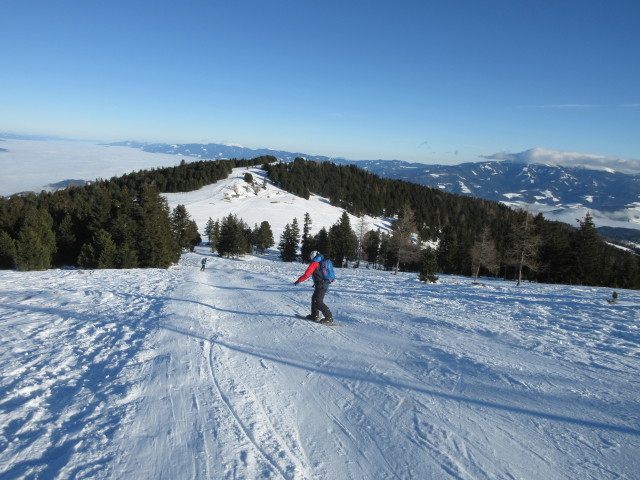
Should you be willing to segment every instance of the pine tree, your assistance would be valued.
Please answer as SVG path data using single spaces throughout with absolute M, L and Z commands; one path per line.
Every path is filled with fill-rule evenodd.
M 391 270 L 396 263 L 397 259 L 397 251 L 393 247 L 391 240 L 391 236 L 386 233 L 382 233 L 380 237 L 379 259 L 384 269 Z
M 283 233 L 281 234 L 280 241 L 278 248 L 280 252 L 280 258 L 285 262 L 292 262 L 296 260 L 297 256 L 297 239 L 294 228 L 289 224 L 287 224 L 284 229 Z
M 580 225 L 576 249 L 578 260 L 578 270 L 580 283 L 587 285 L 598 285 L 602 282 L 600 276 L 601 268 L 599 259 L 600 257 L 600 247 L 599 249 L 600 239 L 595 224 L 589 212 L 587 212 L 583 221 L 578 220 Z
M 78 257 L 78 253 L 76 243 L 76 230 L 71 215 L 66 214 L 60 222 L 55 226 L 55 230 L 57 247 L 55 257 L 55 264 L 60 265 L 74 265 Z
M 304 218 L 303 231 L 301 243 L 301 254 L 302 260 L 306 262 L 309 256 L 311 251 L 315 250 L 313 239 L 310 234 L 312 222 L 311 218 L 308 212 L 306 212 Z
M 215 222 L 211 219 L 213 218 L 209 217 L 205 227 L 204 233 L 207 238 L 210 245 L 212 244 L 212 240 L 214 236 L 215 230 Z
M 329 249 L 328 256 L 333 259 L 334 264 L 338 267 L 344 267 L 346 262 L 352 260 L 355 256 L 357 245 L 357 237 L 351 228 L 349 215 L 344 211 L 339 221 L 330 228 L 328 237 Z
M 93 236 L 90 242 L 84 244 L 80 252 L 78 259 L 78 263 L 81 267 L 88 268 L 109 269 L 116 268 L 118 252 L 115 244 L 111 236 L 107 231 L 100 229 Z
M 296 248 L 296 250 L 300 241 L 300 230 L 297 218 L 294 218 L 291 225 L 291 232 L 294 239 L 295 240 Z
M 274 245 L 274 239 L 271 227 L 268 221 L 263 221 L 259 227 L 256 227 L 254 235 L 254 244 L 258 252 L 264 254 L 266 250 Z
M 217 250 L 219 255 L 222 256 L 238 258 L 242 254 L 246 252 L 247 248 L 243 240 L 244 238 L 243 224 L 236 215 L 230 214 L 223 219 L 220 225 L 220 237 L 217 243 Z
M 455 272 L 455 253 L 457 249 L 457 237 L 454 228 L 448 223 L 442 230 L 439 239 L 439 246 L 437 252 L 437 262 L 441 269 L 442 273 L 448 274 L 457 273 L 459 272 Z
M 55 235 L 53 231 L 53 222 L 51 217 L 47 211 L 39 210 L 32 206 L 27 206 L 25 213 L 25 217 L 17 238 L 15 243 L 16 247 L 16 263 L 18 270 L 24 271 L 29 270 L 44 270 L 50 268 L 55 250 Z
M 158 189 L 154 184 L 142 186 L 136 198 L 135 218 L 138 225 L 135 234 L 136 251 L 139 261 L 139 267 L 166 268 L 178 261 L 180 256 L 180 247 L 172 231 L 170 212 L 166 199 L 162 197 Z
M 15 268 L 16 264 L 16 259 L 17 253 L 14 240 L 10 237 L 8 233 L 0 230 L 0 269 L 11 269 Z
M 421 256 L 420 269 L 419 280 L 423 282 L 435 283 L 438 279 L 438 277 L 436 274 L 438 268 L 437 261 L 436 253 L 431 248 L 427 248 L 421 251 Z
M 185 206 L 180 204 L 173 209 L 171 217 L 172 229 L 180 247 L 192 251 L 197 244 L 201 242 L 201 238 L 198 232 L 197 224 L 190 217 Z
M 375 268 L 379 262 L 380 242 L 380 231 L 371 230 L 365 234 L 363 247 L 364 247 L 365 258 L 369 264 L 373 264 Z
M 128 242 L 119 246 L 118 249 L 116 259 L 116 268 L 127 269 L 137 268 L 139 264 L 137 254 L 134 248 Z
M 318 233 L 314 236 L 313 241 L 313 245 L 312 249 L 316 250 L 326 255 L 329 250 L 329 235 L 325 227 L 322 227 Z

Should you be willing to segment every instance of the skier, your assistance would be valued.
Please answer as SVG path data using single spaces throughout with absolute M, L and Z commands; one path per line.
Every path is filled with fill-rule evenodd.
M 204 271 L 207 263 L 207 259 L 208 258 L 204 257 L 201 262 L 201 267 L 200 271 Z
M 303 275 L 294 282 L 294 286 L 313 275 L 314 288 L 314 292 L 311 299 L 311 314 L 306 316 L 307 319 L 324 323 L 331 323 L 333 319 L 332 313 L 324 303 L 324 297 L 331 283 L 323 278 L 322 269 L 319 268 L 324 256 L 314 250 L 310 255 L 311 262 Z M 320 321 L 318 314 L 321 311 L 324 317 Z

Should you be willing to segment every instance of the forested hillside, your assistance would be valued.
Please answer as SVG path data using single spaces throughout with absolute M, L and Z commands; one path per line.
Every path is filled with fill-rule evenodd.
M 436 255 L 438 272 L 465 275 L 486 274 L 544 282 L 608 286 L 622 288 L 640 288 L 639 256 L 608 244 L 601 240 L 589 215 L 580 220 L 577 229 L 564 223 L 547 221 L 540 215 L 534 216 L 524 211 L 516 211 L 497 203 L 449 193 L 403 181 L 384 179 L 353 166 L 339 166 L 326 162 L 322 163 L 310 162 L 299 158 L 291 163 L 275 163 L 267 166 L 271 180 L 287 190 L 307 198 L 312 192 L 327 197 L 334 205 L 339 206 L 356 215 L 367 214 L 373 216 L 402 217 L 408 212 L 422 241 L 438 241 L 439 245 Z M 409 261 L 400 261 L 401 268 L 418 270 L 425 257 L 408 256 Z M 384 259 L 388 265 L 394 260 Z
M 234 167 L 265 165 L 271 180 L 286 190 L 306 198 L 313 192 L 328 198 L 331 203 L 355 215 L 396 218 L 392 234 L 372 231 L 355 233 L 351 225 L 343 221 L 313 238 L 294 239 L 303 252 L 314 247 L 326 250 L 338 264 L 364 261 L 385 267 L 420 272 L 422 279 L 432 281 L 437 273 L 471 275 L 488 275 L 544 282 L 607 286 L 619 288 L 640 288 L 640 270 L 637 254 L 606 244 L 599 236 L 590 215 L 579 221 L 578 228 L 512 209 L 494 202 L 448 193 L 404 181 L 384 179 L 353 166 L 340 166 L 327 162 L 311 162 L 299 158 L 291 163 L 274 163 L 275 157 L 266 156 L 248 160 L 183 162 L 175 167 L 139 171 L 109 180 L 100 180 L 91 185 L 54 192 L 0 199 L 0 268 L 30 270 L 65 265 L 98 268 L 166 267 L 177 262 L 181 249 L 191 248 L 200 241 L 197 226 L 183 207 L 170 210 L 161 193 L 190 191 L 226 178 Z M 420 241 L 437 244 L 437 248 L 423 248 L 410 240 L 416 233 Z
M 171 212 L 161 193 L 193 190 L 227 177 L 233 168 L 261 164 L 275 160 L 269 157 L 260 157 L 253 160 L 236 160 L 183 163 L 175 167 L 139 171 L 109 180 L 100 180 L 85 187 L 73 187 L 55 192 L 0 198 L 0 269 L 38 270 L 62 265 L 92 268 L 126 268 L 149 267 L 165 268 L 177 262 L 182 248 L 191 248 L 200 241 L 197 227 L 184 208 L 177 207 Z

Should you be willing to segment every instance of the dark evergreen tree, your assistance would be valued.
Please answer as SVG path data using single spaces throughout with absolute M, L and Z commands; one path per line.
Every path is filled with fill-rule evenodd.
M 214 236 L 215 230 L 215 223 L 212 219 L 210 216 L 206 224 L 204 232 L 207 238 L 209 245 L 212 245 L 212 240 Z
M 17 253 L 15 243 L 8 233 L 0 230 L 0 269 L 14 269 L 16 265 L 16 261 Z
M 280 252 L 280 257 L 283 261 L 288 262 L 292 262 L 296 260 L 297 256 L 297 247 L 298 243 L 296 233 L 293 227 L 289 224 L 287 224 L 284 229 L 283 233 L 281 234 L 280 241 L 278 248 Z
M 201 238 L 198 231 L 197 224 L 190 217 L 185 206 L 180 204 L 173 209 L 171 217 L 172 223 L 172 229 L 180 247 L 188 250 L 193 251 L 195 246 L 201 242 Z
M 117 264 L 118 253 L 116 245 L 111 236 L 107 231 L 101 229 L 94 233 L 93 237 L 90 242 L 86 243 L 81 249 L 78 259 L 78 264 L 82 267 L 87 268 L 110 269 L 116 268 Z
M 443 229 L 440 235 L 439 244 L 437 252 L 437 262 L 442 272 L 442 273 L 449 274 L 458 273 L 455 269 L 456 262 L 455 257 L 458 242 L 456 233 L 452 225 L 448 224 Z
M 438 279 L 436 273 L 438 269 L 436 254 L 432 248 L 427 248 L 421 251 L 421 258 L 420 267 L 419 280 L 423 282 L 435 283 Z
M 325 255 L 326 255 L 329 250 L 329 235 L 325 227 L 322 227 L 318 233 L 314 236 L 312 246 L 312 250 L 316 250 L 320 252 Z
M 145 185 L 140 189 L 137 199 L 135 212 L 138 227 L 135 234 L 136 250 L 140 266 L 144 267 L 165 268 L 177 262 L 180 255 L 180 247 L 173 233 L 171 226 L 170 210 L 165 199 L 161 195 L 155 185 Z
M 379 260 L 383 268 L 387 270 L 391 270 L 396 263 L 397 259 L 396 255 L 396 251 L 393 247 L 391 240 L 391 236 L 386 233 L 382 233 L 380 239 Z
M 379 258 L 380 244 L 380 232 L 371 230 L 365 234 L 363 245 L 365 257 L 366 261 L 370 264 L 374 264 L 374 268 L 379 263 L 378 256 Z
M 213 234 L 211 238 L 211 250 L 212 252 L 217 251 L 217 246 L 220 240 L 220 232 L 221 230 L 220 225 L 220 221 L 216 220 L 214 223 L 213 231 L 212 232 Z
M 217 243 L 217 250 L 219 255 L 222 256 L 237 258 L 246 252 L 248 243 L 245 237 L 244 227 L 244 223 L 238 219 L 236 215 L 230 214 L 224 218 L 220 224 L 220 237 Z
M 312 221 L 310 216 L 308 212 L 306 212 L 304 218 L 303 231 L 302 235 L 301 246 L 301 257 L 304 262 L 308 262 L 309 254 L 315 249 L 314 245 L 314 241 L 310 234 L 311 230 Z
M 297 250 L 300 240 L 300 230 L 297 218 L 294 218 L 291 224 L 291 232 L 296 244 L 296 250 Z
M 600 239 L 591 215 L 587 212 L 583 221 L 578 220 L 580 227 L 578 232 L 576 249 L 578 262 L 578 277 L 581 284 L 590 285 L 597 285 L 602 284 L 602 280 L 603 267 L 600 262 L 601 254 L 599 246 Z
M 354 260 L 357 248 L 357 237 L 351 228 L 349 216 L 345 211 L 337 223 L 330 227 L 328 240 L 329 246 L 328 257 L 332 258 L 335 266 L 339 268 L 347 265 L 346 262 Z
M 25 217 L 19 232 L 15 243 L 16 247 L 16 264 L 18 269 L 22 271 L 31 270 L 44 270 L 51 267 L 56 245 L 52 219 L 48 212 L 37 209 L 33 206 L 27 206 L 25 213 Z
M 268 221 L 263 221 L 260 226 L 255 229 L 253 237 L 254 243 L 256 249 L 259 253 L 264 254 L 266 250 L 274 245 L 274 239 L 271 227 Z
M 564 223 L 558 222 L 547 222 L 541 216 L 537 216 L 535 220 L 536 228 L 540 232 L 541 242 L 539 250 L 540 266 L 539 272 L 537 277 L 539 281 L 550 283 L 554 283 L 563 282 L 571 284 L 579 283 L 578 277 L 577 264 L 577 253 L 574 245 L 576 233 L 575 229 Z
M 76 229 L 70 214 L 66 214 L 58 224 L 54 226 L 57 246 L 56 253 L 54 257 L 56 265 L 74 265 L 77 259 L 78 253 L 76 245 Z

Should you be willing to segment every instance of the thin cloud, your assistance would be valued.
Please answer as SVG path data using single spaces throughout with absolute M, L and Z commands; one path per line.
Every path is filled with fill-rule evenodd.
M 640 174 L 640 160 L 624 158 L 612 156 L 606 156 L 573 152 L 568 152 L 553 150 L 537 147 L 523 152 L 515 153 L 509 153 L 505 152 L 488 155 L 482 155 L 481 158 L 492 160 L 506 160 L 520 162 L 530 164 L 550 164 L 562 166 L 573 167 L 577 166 L 597 170 L 614 170 L 622 173 L 633 174 Z
M 550 105 L 522 105 L 518 108 L 533 109 L 585 109 L 596 108 L 598 105 L 584 104 L 554 104 Z

